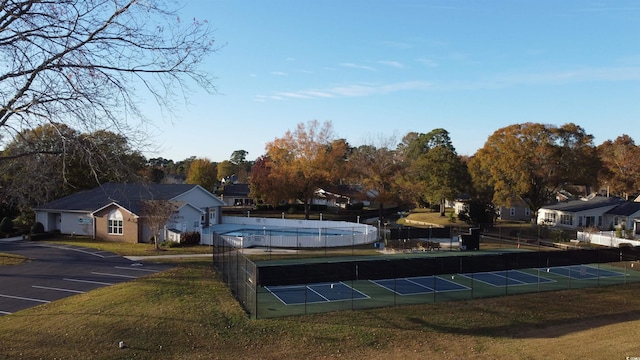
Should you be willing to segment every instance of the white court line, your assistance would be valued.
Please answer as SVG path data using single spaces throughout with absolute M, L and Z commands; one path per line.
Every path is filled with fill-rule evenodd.
M 59 291 L 75 293 L 81 294 L 82 293 L 86 293 L 83 291 L 74 290 L 70 289 L 66 289 L 50 287 L 33 285 L 32 287 L 35 288 L 49 290 Z
M 154 272 L 152 273 L 162 272 L 159 270 L 145 269 L 130 267 L 123 267 L 117 266 L 114 268 L 118 269 L 131 270 L 147 272 Z
M 0 310 L 0 314 L 9 315 L 13 314 L 11 312 L 1 311 Z
M 29 301 L 36 302 L 45 303 L 49 303 L 50 301 L 32 298 L 21 297 L 8 295 L 0 294 L 0 297 L 11 298 L 16 299 Z
M 89 283 L 103 285 L 114 285 L 111 283 L 101 282 L 85 280 L 78 279 L 64 278 L 63 280 L 67 281 L 80 282 L 85 283 Z
M 111 276 L 116 277 L 120 277 L 134 279 L 138 278 L 137 276 L 123 275 L 119 274 L 107 273 L 95 272 L 91 272 L 91 274 L 98 275 Z

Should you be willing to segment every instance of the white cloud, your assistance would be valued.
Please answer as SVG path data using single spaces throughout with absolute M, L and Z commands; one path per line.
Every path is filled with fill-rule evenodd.
M 433 68 L 438 66 L 438 63 L 433 58 L 429 57 L 422 57 L 417 59 L 416 60 L 416 61 L 427 67 Z
M 274 71 L 270 73 L 273 75 L 280 76 L 287 76 L 287 73 L 278 71 Z
M 630 81 L 640 81 L 640 67 L 633 67 L 589 68 L 585 67 L 563 71 L 551 72 L 539 72 L 496 74 L 483 79 L 471 80 L 457 80 L 433 82 L 420 80 L 388 83 L 359 83 L 330 87 L 323 89 L 317 88 L 283 92 L 276 92 L 272 95 L 259 95 L 255 97 L 255 101 L 261 101 L 295 99 L 306 99 L 360 97 L 409 91 L 441 91 L 474 90 L 508 88 L 526 85 L 534 85 L 538 86 L 597 81 L 607 82 Z
M 373 67 L 372 67 L 364 65 L 360 65 L 352 63 L 341 63 L 340 66 L 345 67 L 359 69 L 371 71 L 376 71 L 378 70 Z
M 404 64 L 401 63 L 397 61 L 387 61 L 381 60 L 383 61 L 378 61 L 379 64 L 386 65 L 395 68 L 404 68 Z

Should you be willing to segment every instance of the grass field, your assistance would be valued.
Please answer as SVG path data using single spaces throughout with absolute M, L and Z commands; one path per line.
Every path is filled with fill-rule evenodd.
M 486 299 L 352 311 L 345 311 L 277 319 L 249 320 L 226 286 L 219 279 L 208 260 L 175 260 L 177 268 L 129 282 L 107 287 L 9 315 L 0 317 L 0 359 L 26 358 L 137 359 L 331 359 L 335 358 L 352 359 L 550 359 L 623 359 L 629 356 L 640 356 L 640 309 L 639 284 L 500 297 Z M 127 245 L 122 245 L 116 252 L 128 254 Z M 126 348 L 118 349 L 118 341 L 124 341 Z

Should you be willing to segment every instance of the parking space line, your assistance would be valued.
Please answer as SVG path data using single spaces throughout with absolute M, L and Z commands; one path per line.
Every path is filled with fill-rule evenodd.
M 66 281 L 80 282 L 85 283 L 89 283 L 101 285 L 107 285 L 105 286 L 113 285 L 113 283 L 109 283 L 103 282 L 93 281 L 77 279 L 67 278 L 62 279 Z
M 0 314 L 6 315 L 10 315 L 13 313 L 9 312 L 3 311 L 0 310 Z
M 59 291 L 75 293 L 81 294 L 86 292 L 83 291 L 69 289 L 66 289 L 50 287 L 33 285 L 32 287 L 35 288 L 49 290 Z
M 130 267 L 125 267 L 117 266 L 114 268 L 119 269 L 130 270 L 147 272 L 151 272 L 155 273 L 160 272 L 162 271 L 160 270 L 145 269 Z
M 89 251 L 84 250 L 80 248 L 76 248 L 67 246 L 57 246 L 49 245 L 39 244 L 39 246 L 47 247 L 56 248 L 64 250 L 69 250 L 79 252 L 98 257 L 102 258 L 106 257 L 95 252 Z
M 95 272 L 91 272 L 91 274 L 98 275 L 111 276 L 116 277 L 120 277 L 133 279 L 137 279 L 139 277 L 135 276 L 125 275 L 119 274 L 107 273 Z
M 15 299 L 28 301 L 44 303 L 48 303 L 51 301 L 46 300 L 31 298 L 30 298 L 15 296 L 0 294 L 0 297 L 10 298 Z

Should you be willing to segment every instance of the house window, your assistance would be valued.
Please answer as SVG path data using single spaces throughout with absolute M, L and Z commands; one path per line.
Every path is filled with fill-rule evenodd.
M 525 216 L 529 217 L 530 216 L 531 216 L 530 208 L 525 208 L 524 210 Z
M 548 213 L 544 213 L 544 222 L 548 223 L 552 223 L 555 224 L 556 220 L 556 213 L 550 212 L 546 212 Z
M 614 219 L 614 226 L 617 226 L 619 224 L 619 220 L 617 216 L 615 216 Z
M 122 213 L 118 210 L 114 210 L 109 213 L 108 218 L 108 234 L 113 235 L 123 235 L 123 218 Z
M 562 214 L 560 218 L 560 223 L 564 225 L 573 225 L 573 216 L 569 214 Z
M 193 226 L 194 228 L 198 228 L 200 226 L 200 222 L 198 221 L 194 221 Z
M 595 226 L 595 216 L 585 216 L 585 225 L 586 227 Z
M 603 223 L 603 218 L 602 216 L 598 216 L 598 227 L 601 228 Z
M 510 210 L 510 216 L 513 217 L 516 215 L 516 211 L 515 207 L 511 207 Z

